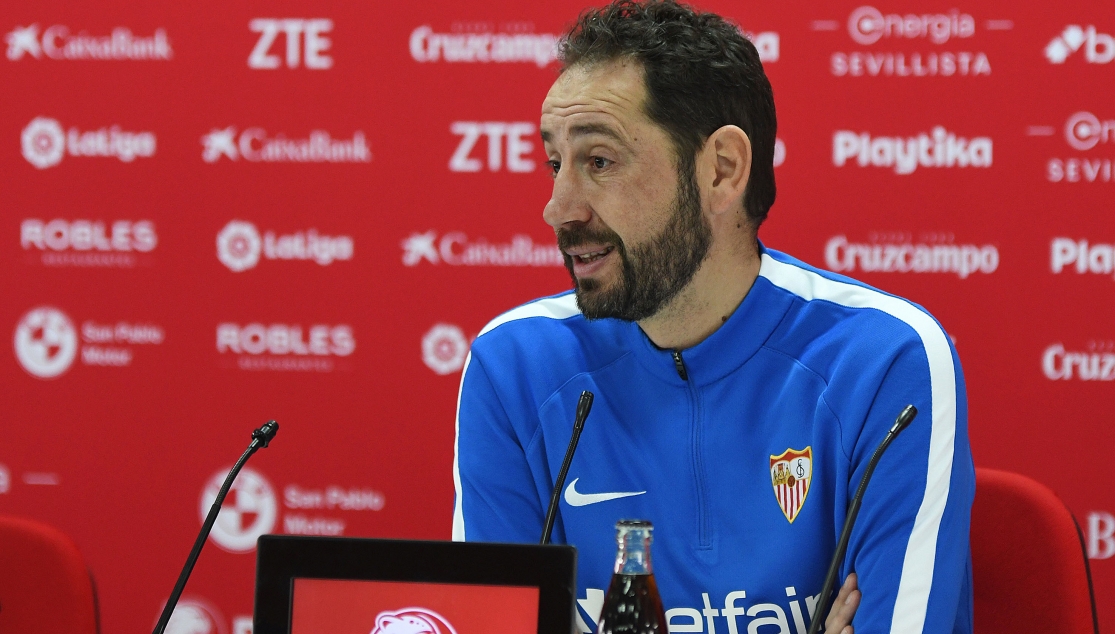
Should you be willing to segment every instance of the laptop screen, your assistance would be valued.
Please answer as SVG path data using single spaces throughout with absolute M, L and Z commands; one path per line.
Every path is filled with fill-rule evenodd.
M 575 550 L 572 546 L 481 543 L 267 535 L 258 538 L 254 634 L 568 634 L 575 629 Z
M 293 582 L 291 634 L 466 634 L 470 632 L 489 634 L 536 634 L 538 623 L 539 588 L 491 585 L 295 578 Z

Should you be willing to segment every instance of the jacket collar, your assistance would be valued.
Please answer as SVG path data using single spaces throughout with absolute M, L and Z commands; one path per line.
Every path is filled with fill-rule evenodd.
M 719 380 L 736 370 L 750 359 L 768 339 L 792 305 L 793 296 L 778 289 L 763 276 L 762 269 L 745 298 L 724 324 L 703 341 L 692 347 L 680 351 L 690 384 L 704 386 Z M 685 385 L 677 369 L 673 351 L 656 347 L 634 321 L 625 324 L 624 337 L 637 360 L 658 378 L 675 385 Z M 759 243 L 759 255 L 768 251 Z

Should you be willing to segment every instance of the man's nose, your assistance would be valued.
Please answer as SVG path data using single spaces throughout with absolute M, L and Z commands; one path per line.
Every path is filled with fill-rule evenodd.
M 585 197 L 584 192 L 572 170 L 568 168 L 564 171 L 559 171 L 554 180 L 551 198 L 544 208 L 543 217 L 546 223 L 555 229 L 570 223 L 588 223 L 592 216 L 592 209 Z

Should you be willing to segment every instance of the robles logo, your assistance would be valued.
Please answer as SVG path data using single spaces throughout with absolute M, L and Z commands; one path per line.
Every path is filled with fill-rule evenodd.
M 217 235 L 217 257 L 226 267 L 235 272 L 240 272 L 256 267 L 261 255 L 269 260 L 311 260 L 324 267 L 337 260 L 352 260 L 354 248 L 353 238 L 347 235 L 331 236 L 318 233 L 316 229 L 288 234 L 277 234 L 272 231 L 265 232 L 262 238 L 255 225 L 248 221 L 232 220 Z
M 330 372 L 335 369 L 334 357 L 348 357 L 354 352 L 356 344 L 352 327 L 346 324 L 335 325 L 317 324 L 306 329 L 296 324 L 274 324 L 250 323 L 243 326 L 229 321 L 217 326 L 216 348 L 219 354 L 237 354 L 236 366 L 243 370 Z
M 44 169 L 57 165 L 67 152 L 72 156 L 101 157 L 115 157 L 124 162 L 132 162 L 136 157 L 153 157 L 156 147 L 156 138 L 154 132 L 128 132 L 115 125 L 97 130 L 82 132 L 72 126 L 65 134 L 61 125 L 57 120 L 46 117 L 36 117 L 21 132 L 21 148 L 24 158 L 37 168 Z
M 215 163 L 223 156 L 235 162 L 241 158 L 250 162 L 341 163 L 364 163 L 372 161 L 372 157 L 364 131 L 356 130 L 350 139 L 334 139 L 329 132 L 322 130 L 312 130 L 307 138 L 289 139 L 282 132 L 270 137 L 264 129 L 256 127 L 245 129 L 238 136 L 234 125 L 223 129 L 214 128 L 200 139 L 203 146 L 202 159 L 208 163 Z
M 993 143 L 991 138 L 985 136 L 970 138 L 960 137 L 941 126 L 935 126 L 930 133 L 921 133 L 912 137 L 873 137 L 867 132 L 856 133 L 849 130 L 837 130 L 833 137 L 833 164 L 841 168 L 852 158 L 861 167 L 869 166 L 893 168 L 896 174 L 905 175 L 914 172 L 918 167 L 935 168 L 969 167 L 986 168 L 991 167 L 993 159 Z
M 20 245 L 26 251 L 36 250 L 42 252 L 40 258 L 43 265 L 50 266 L 135 267 L 137 258 L 132 253 L 149 253 L 157 247 L 158 239 L 153 222 L 148 220 L 136 221 L 115 221 L 110 224 L 102 221 L 56 219 L 46 222 L 39 219 L 24 219 L 20 227 Z
M 869 243 L 851 243 L 843 234 L 830 238 L 825 247 L 825 262 L 829 269 L 838 272 L 851 272 L 855 271 L 893 273 L 953 273 L 963 280 L 976 272 L 990 274 L 997 270 L 1000 259 L 998 249 L 993 245 L 958 244 L 947 243 L 914 243 L 908 237 L 900 235 Z
M 8 60 L 16 61 L 27 55 L 39 60 L 45 55 L 48 59 L 61 60 L 152 60 L 165 61 L 174 57 L 165 29 L 157 28 L 151 37 L 137 37 L 126 27 L 116 27 L 109 36 L 91 36 L 83 31 L 76 35 L 71 35 L 69 28 L 63 25 L 50 26 L 39 37 L 39 24 L 33 24 L 26 27 L 17 26 L 6 35 Z

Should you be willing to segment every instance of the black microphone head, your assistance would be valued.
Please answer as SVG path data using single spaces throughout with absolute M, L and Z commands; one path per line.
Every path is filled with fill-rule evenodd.
M 257 441 L 260 447 L 266 448 L 277 432 L 279 425 L 274 419 L 266 423 L 252 433 L 252 438 Z
M 595 395 L 591 392 L 586 390 L 581 393 L 578 403 L 575 416 L 575 426 L 583 425 L 591 409 Z
M 916 416 L 918 411 L 914 405 L 911 404 L 906 406 L 897 418 L 889 433 L 896 435 L 908 426 Z

